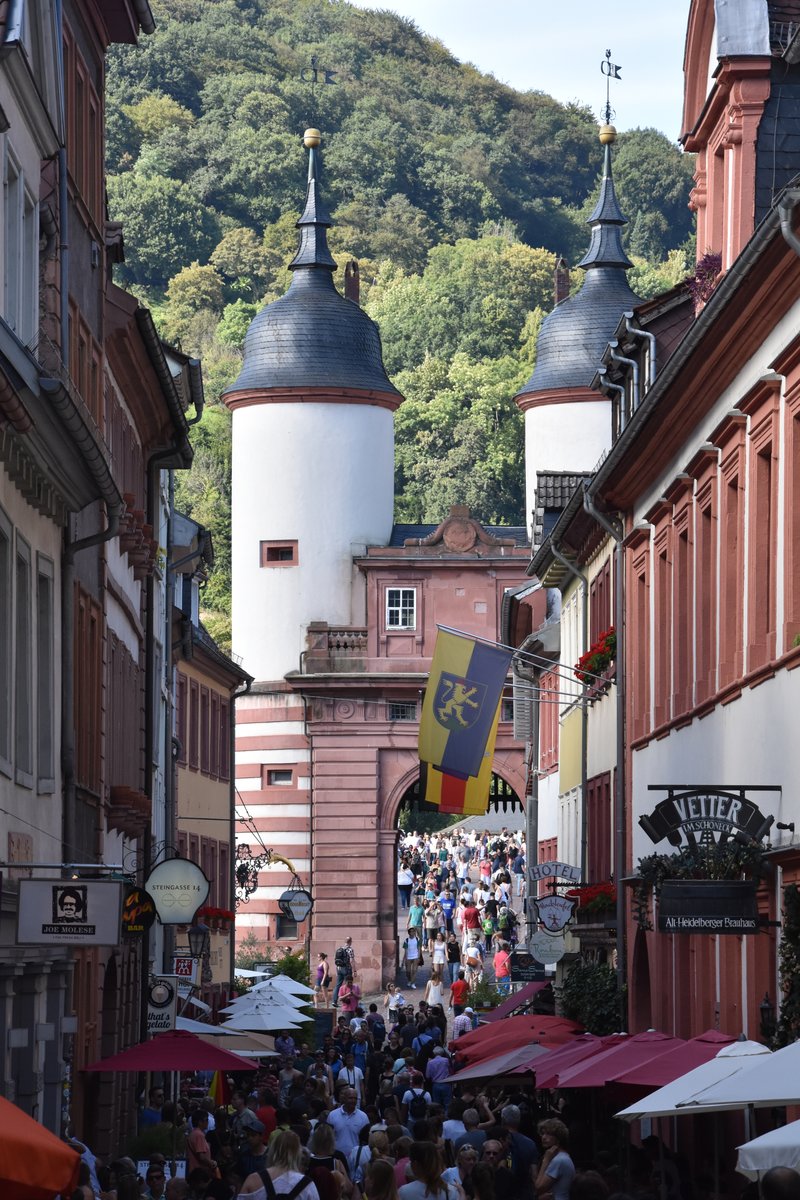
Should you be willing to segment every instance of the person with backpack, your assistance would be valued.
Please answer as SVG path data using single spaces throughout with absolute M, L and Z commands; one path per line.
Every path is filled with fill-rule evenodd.
M 427 1115 L 428 1107 L 432 1102 L 431 1095 L 425 1088 L 423 1076 L 416 1070 L 411 1074 L 409 1089 L 403 1094 L 401 1102 L 403 1123 L 408 1124 L 413 1135 L 413 1127 L 416 1122 L 424 1120 Z
M 373 1002 L 369 1004 L 369 1009 L 366 1019 L 368 1030 L 372 1038 L 373 1047 L 377 1052 L 381 1049 L 386 1038 L 386 1026 L 383 1018 L 379 1012 L 377 1004 Z
M 277 1195 L 289 1200 L 320 1200 L 318 1191 L 310 1176 L 299 1169 L 302 1149 L 299 1137 L 289 1129 L 275 1133 L 269 1144 L 266 1169 L 251 1173 L 244 1181 L 238 1196 L 248 1196 L 255 1200 L 274 1200 Z
M 352 950 L 352 938 L 348 937 L 343 945 L 336 949 L 334 957 L 334 964 L 337 974 L 336 984 L 334 988 L 332 1006 L 337 1009 L 338 1005 L 339 992 L 348 975 L 352 975 L 354 954 Z

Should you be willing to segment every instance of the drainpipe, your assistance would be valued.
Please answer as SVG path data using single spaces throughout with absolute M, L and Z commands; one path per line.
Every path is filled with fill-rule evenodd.
M 538 810 L 539 788 L 540 692 L 536 684 L 540 672 L 536 666 L 524 665 L 518 661 L 514 668 L 517 676 L 530 682 L 537 694 L 532 695 L 529 766 L 529 786 L 525 804 L 526 873 L 538 860 Z M 536 924 L 534 907 L 532 902 L 533 892 L 529 886 L 527 891 L 526 926 L 528 943 L 535 930 Z M 524 652 L 528 643 L 536 639 L 531 634 L 518 649 Z
M 63 780 L 63 808 L 62 835 L 64 846 L 63 860 L 70 861 L 77 851 L 75 801 L 76 790 L 75 769 L 74 690 L 74 616 L 75 555 L 81 551 L 104 543 L 117 535 L 119 527 L 121 502 L 107 501 L 107 527 L 97 533 L 65 544 L 62 554 L 62 587 L 61 610 L 62 677 L 61 761 Z
M 640 401 L 639 372 L 639 365 L 636 360 L 619 354 L 617 350 L 618 343 L 616 340 L 609 342 L 612 360 L 631 367 L 633 378 L 632 412 L 638 408 Z
M 586 696 L 588 685 L 584 683 L 581 704 L 581 867 L 583 884 L 588 882 L 588 833 L 587 810 L 588 800 L 587 791 L 588 749 L 588 706 Z M 589 647 L 589 625 L 588 580 L 585 574 L 577 569 L 562 553 L 551 534 L 550 548 L 554 558 L 581 584 L 583 594 L 582 617 L 582 640 L 584 653 Z
M 624 530 L 620 519 L 610 519 L 596 508 L 589 489 L 585 487 L 583 495 L 584 508 L 615 542 L 615 591 L 614 604 L 617 645 L 616 706 L 616 772 L 614 806 L 615 842 L 614 862 L 617 894 L 616 903 L 616 972 L 621 1018 L 627 1028 L 627 1006 L 622 999 L 627 978 L 624 889 L 622 882 L 624 872 L 626 840 L 625 817 L 625 709 L 626 695 L 625 674 L 624 599 L 624 553 L 623 544 Z
M 632 318 L 633 314 L 625 313 L 626 325 L 626 330 L 634 337 L 638 337 L 646 340 L 649 344 L 650 349 L 649 353 L 648 372 L 648 388 L 652 386 L 655 381 L 657 370 L 657 344 L 655 335 L 651 332 L 643 329 L 633 323 Z
M 231 853 L 230 862 L 230 873 L 228 881 L 228 903 L 231 911 L 236 912 L 236 900 L 233 882 L 233 872 L 236 859 L 236 817 L 235 813 L 236 795 L 235 758 L 236 700 L 250 692 L 253 680 L 249 678 L 242 688 L 231 693 L 229 712 L 229 776 L 230 822 L 229 836 Z M 234 919 L 232 933 L 229 946 L 229 965 L 231 994 L 232 994 L 235 978 L 236 927 Z
M 800 256 L 800 239 L 793 229 L 793 217 L 800 200 L 796 195 L 792 198 L 786 197 L 778 205 L 780 220 L 780 230 L 784 239 L 799 258 Z
M 618 400 L 612 400 L 612 405 L 616 407 L 618 416 L 617 429 L 612 431 L 612 435 L 615 439 L 623 432 L 627 423 L 627 415 L 625 399 L 625 387 L 614 382 L 607 376 L 607 367 L 600 367 L 597 372 L 600 377 L 600 387 L 607 395 L 612 391 L 617 392 Z M 614 423 L 612 418 L 612 427 Z

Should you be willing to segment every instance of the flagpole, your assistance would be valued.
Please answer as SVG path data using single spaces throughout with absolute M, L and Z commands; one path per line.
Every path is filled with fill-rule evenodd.
M 541 670 L 550 670 L 561 677 L 573 680 L 575 674 L 569 669 L 563 669 L 558 662 L 541 655 L 537 655 L 514 646 L 491 639 L 446 626 L 437 624 L 437 629 L 469 640 L 512 652 L 515 657 L 524 659 Z M 615 682 L 604 675 L 596 674 L 587 670 L 582 670 L 582 674 L 586 679 L 611 684 Z

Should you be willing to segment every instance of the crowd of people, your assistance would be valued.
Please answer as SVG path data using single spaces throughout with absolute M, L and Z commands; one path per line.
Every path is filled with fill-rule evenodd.
M 520 935 L 521 917 L 525 902 L 525 839 L 503 829 L 499 835 L 454 830 L 432 835 L 410 833 L 401 840 L 397 873 L 401 914 L 406 919 L 401 962 L 408 988 L 416 991 L 417 972 L 429 955 L 432 975 L 426 987 L 426 1000 L 440 1000 L 461 979 L 471 994 L 483 980 L 486 968 L 501 994 L 510 990 L 510 957 Z

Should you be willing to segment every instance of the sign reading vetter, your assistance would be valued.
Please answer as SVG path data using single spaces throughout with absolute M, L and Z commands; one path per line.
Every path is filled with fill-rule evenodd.
M 658 924 L 659 931 L 676 934 L 693 934 L 700 933 L 730 935 L 753 934 L 759 932 L 756 892 L 757 884 L 751 880 L 722 881 L 718 880 L 664 880 L 659 899 Z
M 658 803 L 652 813 L 639 817 L 639 824 L 655 844 L 665 839 L 675 847 L 727 841 L 736 836 L 757 842 L 766 836 L 775 819 L 772 815 L 765 815 L 748 793 L 781 793 L 778 787 L 728 787 L 697 785 L 676 787 L 652 785 L 647 790 L 667 792 L 666 798 Z

